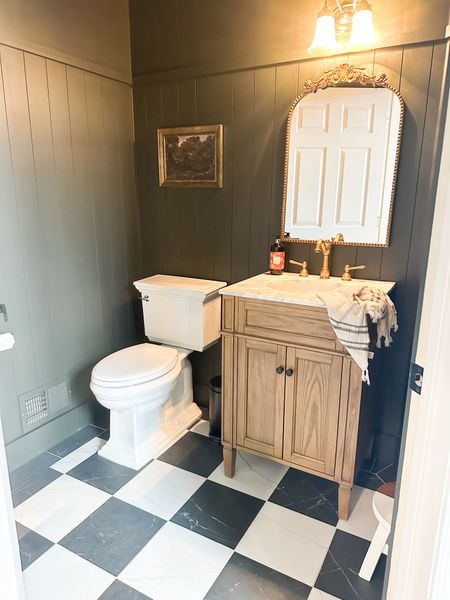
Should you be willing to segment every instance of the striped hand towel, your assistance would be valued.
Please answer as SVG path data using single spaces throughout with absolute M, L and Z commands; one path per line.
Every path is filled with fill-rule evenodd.
M 373 354 L 369 349 L 370 340 L 367 316 L 377 325 L 377 348 L 381 347 L 383 337 L 385 346 L 389 346 L 392 342 L 391 331 L 397 331 L 398 327 L 397 320 L 397 314 L 394 304 L 387 294 L 378 289 L 365 286 L 352 285 L 347 287 L 341 287 L 336 291 L 319 297 L 326 306 L 330 322 L 339 340 L 362 370 L 362 380 L 370 385 L 368 366 L 369 359 L 373 358 Z

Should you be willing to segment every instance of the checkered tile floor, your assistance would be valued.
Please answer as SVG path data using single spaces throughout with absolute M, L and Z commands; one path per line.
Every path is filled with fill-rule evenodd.
M 107 432 L 90 425 L 11 474 L 11 478 L 27 600 L 203 600 L 356 600 L 377 600 L 381 599 L 385 562 L 383 556 L 370 583 L 359 578 L 357 574 L 376 526 L 371 509 L 372 490 L 356 487 L 353 493 L 353 509 L 349 522 L 339 521 L 337 515 L 337 489 L 335 484 L 243 452 L 238 453 L 235 478 L 224 477 L 221 447 L 208 437 L 208 423 L 202 420 L 162 455 L 138 472 L 112 463 L 98 456 L 97 452 L 107 437 Z

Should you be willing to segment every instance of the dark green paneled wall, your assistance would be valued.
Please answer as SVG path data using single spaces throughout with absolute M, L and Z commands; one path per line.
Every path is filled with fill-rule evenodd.
M 134 77 L 140 79 L 151 73 L 159 76 L 188 69 L 195 75 L 236 70 L 308 58 L 306 51 L 313 37 L 316 16 L 323 6 L 324 0 L 208 0 L 130 0 L 131 39 Z M 421 42 L 443 38 L 449 19 L 449 0 L 374 0 L 373 5 L 375 27 L 382 47 Z M 328 4 L 333 10 L 338 4 L 332 0 Z
M 62 421 L 60 432 L 55 424 L 42 428 L 23 437 L 17 396 L 43 385 L 63 380 L 68 381 L 72 390 L 69 407 L 75 416 L 78 407 L 93 397 L 88 388 L 92 364 L 108 353 L 135 342 L 138 331 L 132 305 L 132 281 L 140 275 L 140 254 L 137 204 L 134 179 L 132 93 L 129 85 L 6 46 L 0 46 L 0 301 L 7 306 L 9 318 L 7 324 L 0 318 L 0 333 L 7 330 L 14 332 L 16 344 L 12 351 L 0 353 L 0 405 L 11 468 L 71 433 L 81 424 L 81 417 L 73 418 L 72 431 L 70 417 Z
M 161 80 L 134 86 L 137 170 L 141 213 L 143 271 L 147 276 L 157 272 L 221 279 L 233 282 L 266 270 L 269 244 L 280 228 L 280 220 L 286 119 L 291 102 L 300 91 L 305 80 L 319 76 L 322 71 L 346 59 L 373 72 L 385 71 L 391 83 L 399 88 L 405 100 L 406 110 L 391 242 L 390 248 L 343 247 L 334 249 L 333 274 L 340 274 L 345 263 L 367 263 L 366 277 L 398 281 L 393 297 L 399 309 L 400 330 L 391 349 L 383 351 L 369 393 L 376 395 L 379 409 L 373 429 L 398 439 L 401 431 L 409 360 L 420 282 L 424 272 L 434 200 L 435 160 L 441 126 L 441 104 L 444 88 L 447 46 L 444 42 L 429 43 L 378 50 L 347 57 L 300 61 L 210 75 L 174 79 L 170 72 L 151 75 Z M 224 123 L 224 188 L 220 190 L 158 188 L 156 129 L 162 127 L 204 123 Z M 215 348 L 193 358 L 197 392 L 203 400 L 207 379 L 220 368 L 219 349 Z M 309 260 L 312 273 L 320 271 L 320 258 L 312 252 L 310 245 L 288 244 L 288 258 Z
M 0 42 L 4 44 L 49 58 L 122 81 L 131 83 L 131 60 L 128 0 L 0 0 Z

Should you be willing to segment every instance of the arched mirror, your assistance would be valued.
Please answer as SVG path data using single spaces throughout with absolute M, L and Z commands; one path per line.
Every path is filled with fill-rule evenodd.
M 345 243 L 361 245 L 388 246 L 389 242 L 404 108 L 404 103 L 398 91 L 387 83 L 386 75 L 370 76 L 363 69 L 345 63 L 335 69 L 325 72 L 319 80 L 306 82 L 303 94 L 296 99 L 291 108 L 288 120 L 282 219 L 283 241 L 312 242 L 320 238 L 331 239 L 338 233 L 343 233 Z

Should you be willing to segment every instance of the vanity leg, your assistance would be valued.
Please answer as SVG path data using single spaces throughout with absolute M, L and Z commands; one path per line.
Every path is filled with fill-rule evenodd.
M 338 514 L 339 518 L 344 520 L 348 520 L 350 511 L 350 505 L 351 493 L 352 487 L 347 484 L 342 484 L 342 482 L 339 486 L 338 495 Z
M 232 478 L 235 472 L 236 450 L 235 448 L 229 448 L 223 447 L 224 468 L 224 472 L 225 476 Z

